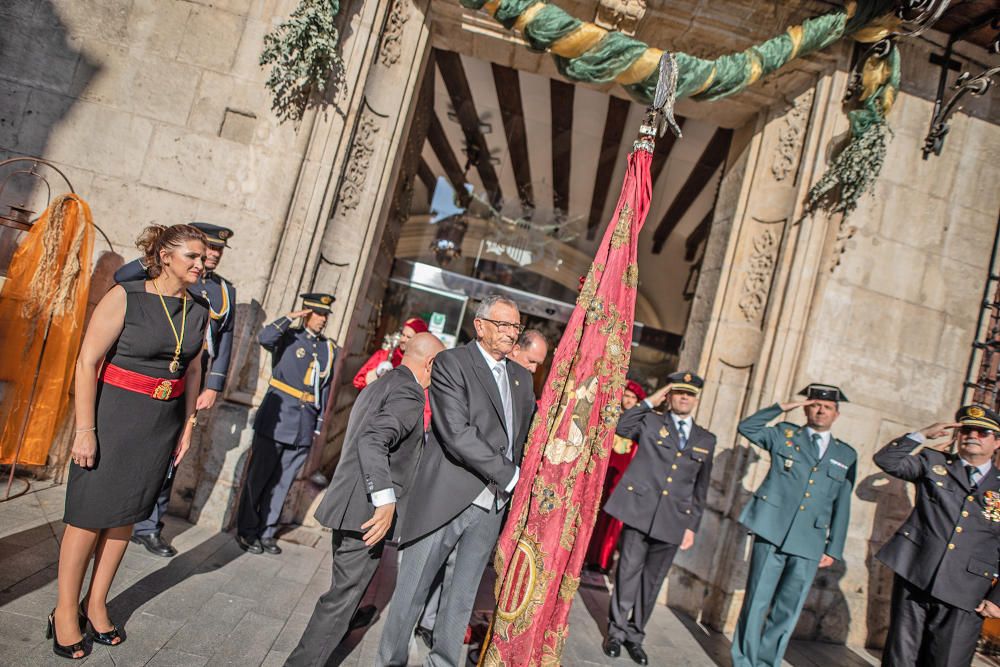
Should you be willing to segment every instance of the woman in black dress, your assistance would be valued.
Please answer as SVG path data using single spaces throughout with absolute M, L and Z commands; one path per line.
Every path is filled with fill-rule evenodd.
M 55 654 L 74 659 L 85 657 L 82 634 L 89 624 L 93 641 L 108 645 L 120 644 L 124 638 L 107 614 L 107 595 L 130 538 L 133 523 L 148 516 L 170 468 L 178 464 L 188 449 L 196 417 L 195 403 L 201 375 L 201 363 L 189 363 L 199 357 L 208 320 L 208 309 L 187 291 L 204 272 L 205 238 L 202 232 L 189 225 L 151 226 L 137 240 L 150 280 L 123 283 L 112 288 L 97 305 L 85 335 L 76 368 L 75 392 L 76 430 L 66 495 L 65 524 L 58 569 L 58 604 L 48 620 Z M 81 602 L 80 593 L 88 564 L 93 554 L 94 564 L 89 590 Z

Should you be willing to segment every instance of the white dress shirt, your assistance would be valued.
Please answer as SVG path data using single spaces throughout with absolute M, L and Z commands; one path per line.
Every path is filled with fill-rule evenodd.
M 491 510 L 495 503 L 498 509 L 504 506 L 506 501 L 499 501 L 487 485 L 484 488 L 477 497 L 473 500 L 473 504 L 484 509 Z M 499 367 L 502 373 L 507 374 L 506 364 L 508 359 L 497 360 L 493 357 L 477 341 L 476 346 L 483 356 L 495 380 L 495 368 Z M 505 489 L 508 494 L 514 489 L 519 478 L 519 467 L 517 467 L 513 477 Z M 508 441 L 509 449 L 512 449 L 512 440 L 515 434 L 511 433 L 508 436 Z M 498 391 L 503 391 L 498 383 Z M 510 401 L 514 400 L 511 394 Z
M 819 435 L 820 439 L 818 443 L 819 451 L 819 458 L 822 459 L 829 445 L 831 438 L 831 432 L 827 431 L 821 432 L 813 430 L 811 427 L 807 427 L 806 432 L 811 442 L 814 434 Z

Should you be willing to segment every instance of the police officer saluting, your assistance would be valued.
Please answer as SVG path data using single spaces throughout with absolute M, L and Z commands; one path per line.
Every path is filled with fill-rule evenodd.
M 881 665 L 896 667 L 922 666 L 965 667 L 971 665 L 984 618 L 1000 618 L 1000 589 L 993 583 L 1000 571 L 1000 473 L 990 461 L 1000 442 L 1000 417 L 994 411 L 976 404 L 959 409 L 955 424 L 936 424 L 892 441 L 875 454 L 874 461 L 885 473 L 916 484 L 916 501 L 913 511 L 892 539 L 878 553 L 876 557 L 895 572 L 892 596 L 891 621 Z M 926 448 L 914 453 L 926 440 L 944 436 L 952 429 L 957 429 L 957 453 Z
M 604 507 L 604 511 L 624 523 L 619 543 L 620 552 L 610 606 L 608 636 L 603 648 L 606 655 L 618 658 L 622 644 L 636 664 L 647 665 L 648 658 L 642 646 L 645 627 L 654 609 L 657 596 L 678 549 L 686 550 L 692 546 L 704 509 L 711 475 L 716 436 L 694 423 L 692 416 L 704 383 L 703 379 L 688 371 L 668 375 L 668 384 L 622 415 L 615 430 L 618 436 L 638 441 L 638 451 Z M 670 410 L 663 414 L 652 411 L 666 400 Z
M 210 318 L 202 356 L 202 387 L 197 400 L 196 410 L 207 410 L 213 407 L 219 394 L 224 389 L 231 358 L 235 316 L 236 291 L 232 284 L 217 273 L 217 268 L 233 234 L 231 229 L 203 222 L 192 222 L 191 225 L 204 233 L 207 240 L 204 272 L 197 284 L 189 289 L 190 293 L 208 302 Z M 174 476 L 170 474 L 165 481 L 151 515 L 145 520 L 134 525 L 132 542 L 143 545 L 148 551 L 158 556 L 173 557 L 178 552 L 161 537 L 162 519 L 167 510 Z M 139 258 L 122 266 L 114 275 L 116 283 L 147 279 L 146 269 Z
M 740 522 L 754 534 L 753 546 L 744 599 L 731 648 L 733 667 L 779 666 L 818 568 L 824 568 L 841 559 L 849 521 L 851 496 L 855 480 L 857 455 L 850 445 L 832 436 L 830 429 L 839 415 L 839 403 L 848 401 L 839 388 L 830 385 L 812 384 L 801 392 L 808 400 L 772 405 L 740 421 L 738 431 L 749 440 L 771 454 L 770 471 L 741 514 Z M 808 419 L 805 428 L 785 421 L 771 427 L 765 426 L 773 418 L 802 406 Z
M 335 299 L 333 295 L 321 293 L 302 294 L 304 309 L 284 316 L 265 326 L 258 337 L 260 345 L 272 354 L 272 378 L 255 418 L 253 440 L 249 465 L 242 488 L 237 517 L 237 543 L 248 553 L 282 553 L 275 536 L 283 504 L 293 481 L 306 459 L 315 435 L 319 433 L 329 392 L 336 353 L 334 344 L 322 334 Z M 302 328 L 292 327 L 293 320 L 302 319 Z

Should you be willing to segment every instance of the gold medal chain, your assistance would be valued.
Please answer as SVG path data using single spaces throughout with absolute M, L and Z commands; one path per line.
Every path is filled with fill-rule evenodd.
M 186 328 L 187 298 L 187 291 L 184 292 L 182 307 L 182 321 L 180 334 L 179 334 L 170 314 L 162 294 L 156 284 L 155 280 L 151 280 L 152 283 L 158 295 L 170 326 L 176 343 L 175 351 L 171 362 L 169 368 L 171 372 L 177 372 L 180 366 L 179 360 Z

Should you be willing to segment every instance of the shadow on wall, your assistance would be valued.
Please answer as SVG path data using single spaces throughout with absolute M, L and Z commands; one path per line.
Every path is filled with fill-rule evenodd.
M 883 473 L 877 473 L 869 476 L 858 484 L 855 492 L 859 500 L 875 504 L 873 527 L 866 556 L 866 565 L 868 572 L 867 621 L 867 634 L 865 646 L 869 648 L 883 648 L 889 623 L 893 577 L 892 571 L 875 558 L 875 554 L 896 532 L 913 508 L 906 482 Z
M 4 27 L 0 42 L 0 159 L 28 155 L 46 157 L 50 136 L 100 69 L 78 50 L 52 0 L 35 0 L 31 2 L 0 2 L 0 24 Z
M 198 434 L 192 464 L 181 468 L 171 502 L 171 511 L 196 524 L 203 513 L 220 517 L 223 530 L 231 526 L 235 519 L 236 504 L 249 455 L 249 447 L 243 447 L 243 432 L 252 425 L 253 398 L 257 391 L 262 350 L 256 338 L 265 320 L 262 306 L 256 299 L 248 303 L 237 304 L 233 348 L 229 377 L 223 400 L 219 400 Z

